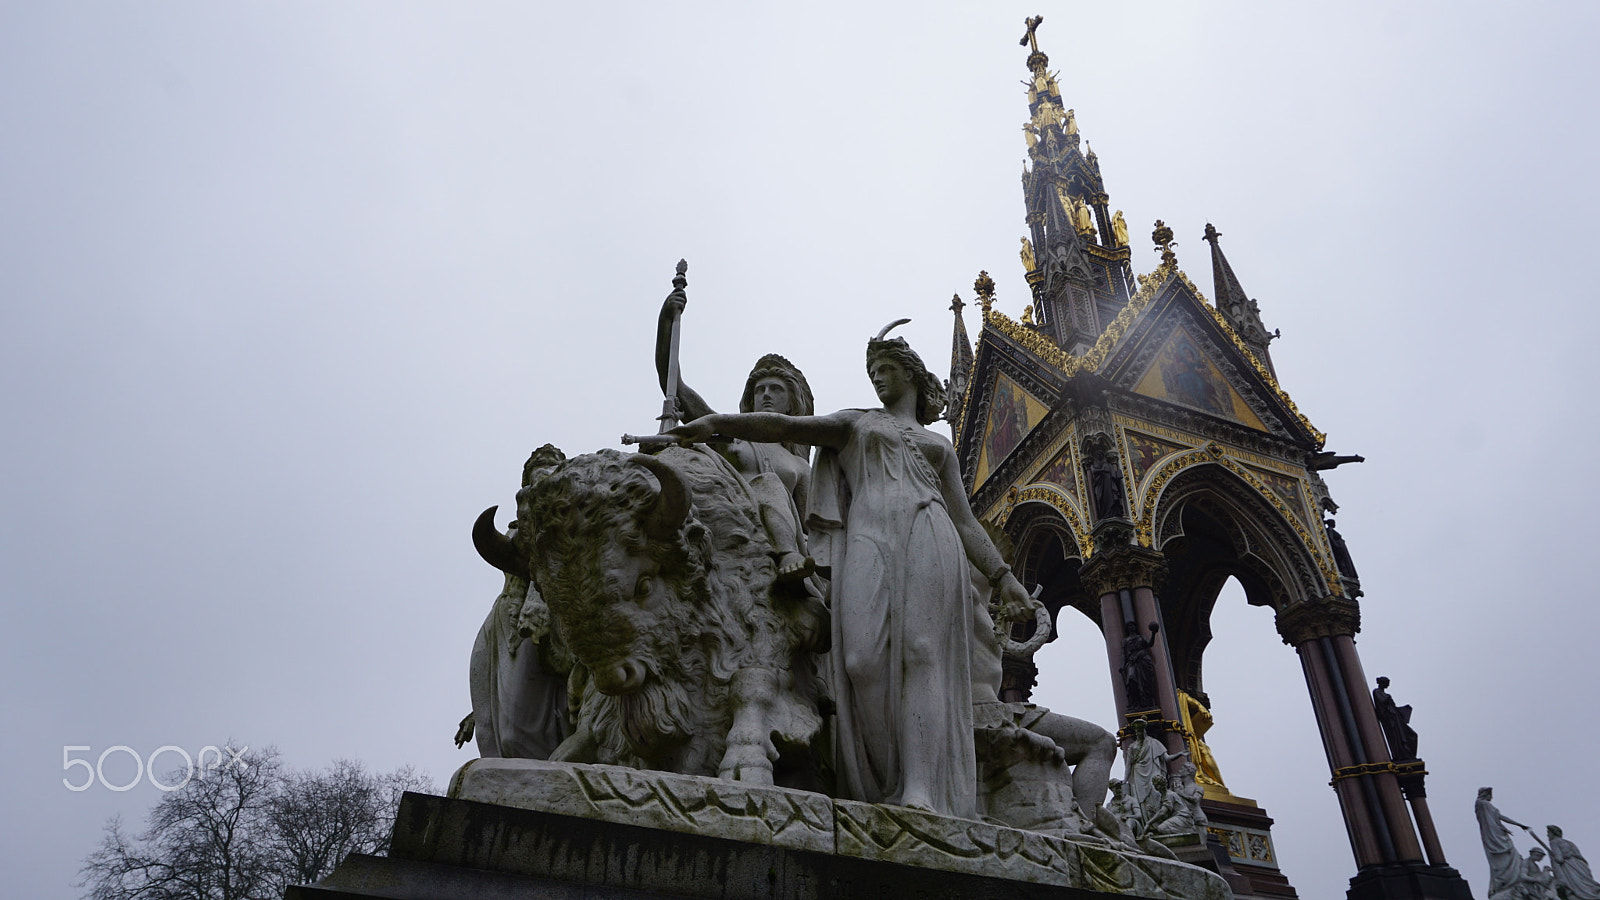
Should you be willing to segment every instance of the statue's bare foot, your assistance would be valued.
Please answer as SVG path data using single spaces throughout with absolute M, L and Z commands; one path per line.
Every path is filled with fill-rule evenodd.
M 781 582 L 796 582 L 801 581 L 810 576 L 816 571 L 816 565 L 813 558 L 802 554 L 796 551 L 790 551 L 782 554 L 778 561 L 777 579 Z

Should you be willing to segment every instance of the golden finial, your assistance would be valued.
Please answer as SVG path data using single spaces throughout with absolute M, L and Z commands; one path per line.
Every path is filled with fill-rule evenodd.
M 1027 30 L 1024 36 L 1019 42 L 1019 46 L 1030 46 L 1031 51 L 1037 54 L 1038 50 L 1035 32 L 1038 26 L 1042 24 L 1043 18 L 1042 14 L 1032 17 L 1025 18 L 1025 23 Z
M 981 270 L 974 283 L 974 290 L 978 296 L 979 302 L 985 314 L 989 312 L 994 300 L 995 286 L 993 280 L 988 274 L 986 270 Z
M 1026 63 L 1027 67 L 1036 74 L 1042 71 L 1048 64 L 1048 57 L 1043 53 L 1039 51 L 1035 31 L 1043 21 L 1042 15 L 1025 18 L 1027 31 L 1019 42 L 1020 46 L 1028 47 L 1031 51 Z
M 965 305 L 964 301 L 960 298 L 959 293 L 955 293 L 953 296 L 952 302 L 949 308 L 955 313 L 959 315 Z
M 1157 250 L 1162 254 L 1162 263 L 1166 265 L 1175 265 L 1176 259 L 1172 248 L 1178 245 L 1174 239 L 1174 231 L 1158 218 L 1155 223 L 1155 227 L 1152 233 L 1152 239 L 1157 246 Z

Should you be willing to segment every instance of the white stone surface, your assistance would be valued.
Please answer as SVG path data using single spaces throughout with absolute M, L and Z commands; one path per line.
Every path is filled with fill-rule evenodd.
M 465 765 L 451 781 L 450 797 L 625 824 L 908 865 L 935 870 L 1068 886 L 1141 897 L 1193 900 L 1228 900 L 1231 894 L 1222 878 L 1195 866 L 1115 850 L 1103 845 L 903 807 L 831 799 L 821 794 L 710 778 L 608 766 L 507 759 L 477 759 Z
M 819 794 L 707 777 L 639 770 L 616 766 L 558 763 L 539 760 L 481 759 L 468 762 L 452 779 L 449 797 L 664 830 L 708 835 L 799 850 L 834 852 L 833 815 L 830 798 Z

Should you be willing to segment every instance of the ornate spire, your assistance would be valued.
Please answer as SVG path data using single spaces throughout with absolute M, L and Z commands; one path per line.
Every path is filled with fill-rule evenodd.
M 962 312 L 965 304 L 957 293 L 953 298 L 950 308 L 954 316 L 952 351 L 949 379 L 947 383 L 947 403 L 945 416 L 951 427 L 954 440 L 967 400 L 970 375 L 974 359 L 974 353 L 964 323 Z M 979 282 L 987 280 L 986 272 L 980 275 Z M 989 279 L 988 283 L 991 293 L 993 282 Z
M 1220 233 L 1208 222 L 1205 227 L 1204 238 L 1211 246 L 1215 303 L 1219 312 L 1266 368 L 1275 375 L 1269 355 L 1269 343 L 1278 336 L 1277 332 L 1268 333 L 1264 327 L 1256 301 L 1248 298 L 1220 247 Z
M 1028 49 L 1026 87 L 1029 117 L 1022 129 L 1028 150 L 1022 178 L 1028 227 L 1021 253 L 1031 291 L 1034 320 L 1039 330 L 1070 352 L 1081 352 L 1092 344 L 1128 298 L 1131 276 L 1125 242 L 1118 243 L 1098 160 L 1084 147 L 1074 110 L 1066 107 L 1056 75 L 1048 69 L 1049 59 L 1040 49 L 1037 32 L 1043 16 L 1025 18 L 1027 30 L 1019 43 Z

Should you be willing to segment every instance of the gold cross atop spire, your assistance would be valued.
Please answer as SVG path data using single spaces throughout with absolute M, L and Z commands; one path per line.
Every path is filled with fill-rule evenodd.
M 1043 21 L 1042 13 L 1041 15 L 1025 18 L 1025 23 L 1027 27 L 1026 33 L 1019 42 L 1019 46 L 1029 46 L 1031 51 L 1035 53 L 1039 52 L 1036 39 L 1036 29 Z

